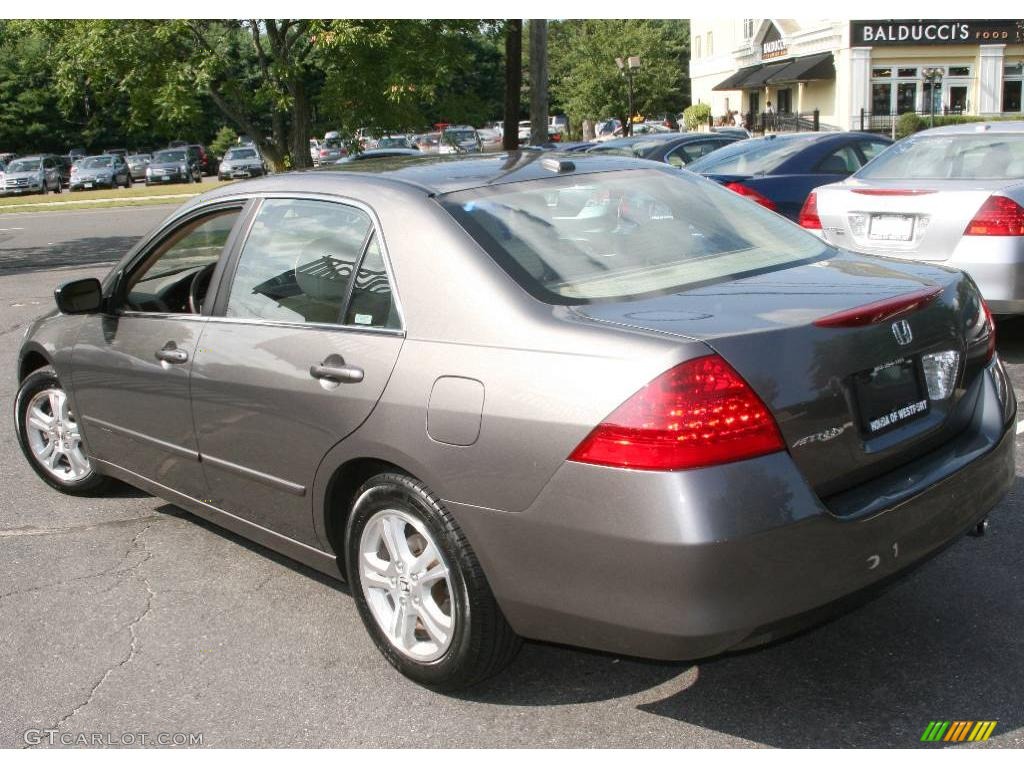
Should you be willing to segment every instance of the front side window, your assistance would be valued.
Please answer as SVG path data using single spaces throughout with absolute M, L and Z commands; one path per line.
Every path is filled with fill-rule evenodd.
M 221 256 L 231 231 L 240 214 L 240 209 L 230 209 L 192 220 L 164 239 L 129 276 L 125 291 L 125 306 L 131 310 L 145 312 L 199 313 L 215 265 Z
M 236 273 L 231 286 L 226 311 L 227 317 L 307 323 L 339 324 L 357 262 L 367 245 L 372 226 L 369 215 L 357 208 L 335 203 L 307 200 L 269 199 L 263 203 L 240 255 Z
M 574 304 L 619 300 L 678 291 L 699 285 L 777 269 L 826 256 L 830 251 L 828 245 L 782 218 L 720 186 L 691 175 L 666 169 L 617 171 L 501 185 L 443 195 L 441 204 L 506 272 L 530 294 L 550 304 Z

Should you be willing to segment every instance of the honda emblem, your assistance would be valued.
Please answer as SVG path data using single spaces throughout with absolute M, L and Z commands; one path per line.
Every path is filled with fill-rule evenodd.
M 902 346 L 910 344 L 913 340 L 913 336 L 910 324 L 907 320 L 900 320 L 892 323 L 892 331 L 897 342 Z

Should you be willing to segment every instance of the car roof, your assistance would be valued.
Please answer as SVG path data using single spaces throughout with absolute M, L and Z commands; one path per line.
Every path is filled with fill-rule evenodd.
M 651 168 L 665 171 L 665 164 L 624 156 L 532 151 L 514 151 L 505 153 L 490 153 L 466 155 L 439 155 L 422 153 L 405 157 L 380 158 L 371 163 L 322 166 L 316 169 L 283 173 L 219 188 L 203 198 L 208 200 L 229 195 L 234 192 L 319 191 L 330 193 L 345 189 L 346 180 L 354 177 L 366 181 L 378 180 L 403 185 L 433 195 L 503 184 L 609 171 Z M 547 159 L 566 162 L 572 165 L 563 170 L 553 169 L 553 164 L 540 162 Z
M 996 121 L 965 123 L 953 125 L 942 126 L 917 132 L 913 136 L 960 134 L 993 133 L 1019 133 L 1024 132 L 1024 120 L 1016 120 L 1012 121 Z

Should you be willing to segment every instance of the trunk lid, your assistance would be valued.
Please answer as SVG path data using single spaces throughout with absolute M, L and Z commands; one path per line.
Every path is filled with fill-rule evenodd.
M 983 182 L 939 179 L 908 182 L 873 181 L 869 183 L 856 180 L 817 189 L 817 205 L 825 239 L 830 243 L 861 252 L 894 256 L 905 259 L 944 261 L 951 257 L 967 226 L 984 202 L 1006 183 L 987 185 Z
M 966 343 L 967 335 L 979 327 L 980 298 L 972 282 L 961 273 L 930 264 L 908 264 L 838 251 L 828 260 L 643 300 L 583 305 L 574 311 L 590 321 L 702 340 L 744 377 L 773 413 L 791 456 L 819 496 L 827 497 L 889 471 L 936 447 L 964 428 L 973 405 L 965 401 L 965 392 L 984 366 L 984 345 Z M 848 327 L 822 327 L 814 322 L 835 313 L 922 291 L 936 294 L 930 302 L 894 319 Z M 930 400 L 921 367 L 921 355 L 952 351 L 958 356 L 953 393 L 941 400 Z M 877 427 L 878 417 L 889 412 L 893 397 L 907 405 L 926 400 L 924 412 L 903 413 L 890 425 Z M 915 389 L 911 395 L 904 389 L 878 396 L 878 378 L 891 375 Z M 901 327 L 899 340 L 893 326 L 898 318 L 908 321 L 910 339 Z

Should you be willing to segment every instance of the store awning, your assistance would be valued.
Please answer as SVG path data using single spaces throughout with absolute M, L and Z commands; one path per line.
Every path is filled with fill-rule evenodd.
M 712 88 L 712 90 L 720 91 L 729 90 L 738 90 L 741 86 L 740 84 L 751 74 L 762 68 L 761 64 L 742 68 Z
M 716 91 L 741 90 L 760 88 L 767 84 L 777 84 L 818 80 L 835 80 L 835 71 L 833 53 L 822 53 L 766 64 L 744 67 L 711 89 Z
M 765 65 L 760 68 L 747 77 L 739 87 L 743 89 L 750 89 L 763 87 L 771 78 L 790 66 L 793 60 L 791 60 Z
M 797 82 L 806 82 L 816 80 L 835 80 L 834 58 L 832 53 L 823 53 L 798 58 L 789 62 L 783 69 L 773 74 L 765 81 L 769 84 L 773 84 Z

